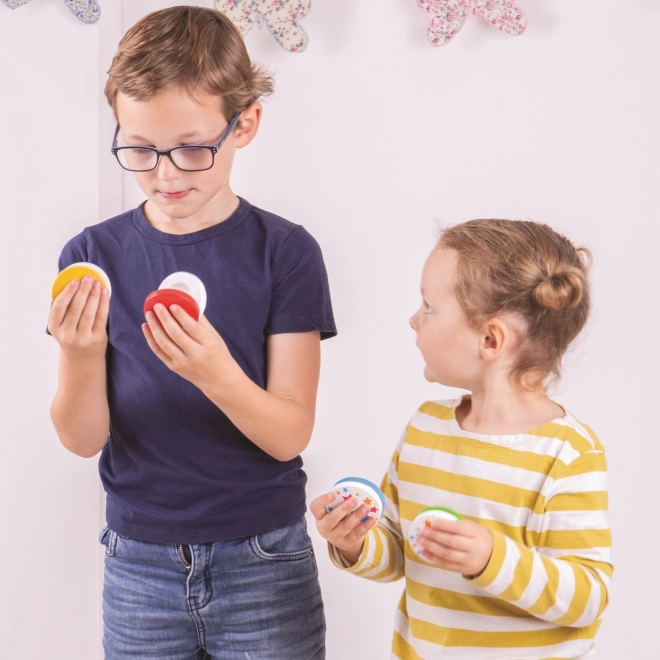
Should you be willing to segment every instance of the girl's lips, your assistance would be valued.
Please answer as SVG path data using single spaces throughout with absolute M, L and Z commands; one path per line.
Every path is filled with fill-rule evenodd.
M 176 200 L 181 199 L 189 194 L 193 190 L 191 189 L 177 192 L 169 192 L 159 191 L 159 194 L 163 197 L 168 200 Z

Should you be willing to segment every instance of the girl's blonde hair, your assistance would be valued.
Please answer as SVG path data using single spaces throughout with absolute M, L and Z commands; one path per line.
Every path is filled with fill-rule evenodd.
M 438 242 L 438 247 L 453 249 L 458 255 L 456 295 L 472 326 L 481 330 L 490 319 L 509 314 L 522 325 L 516 361 L 511 376 L 514 382 L 529 389 L 559 378 L 561 373 L 561 361 L 567 349 L 583 328 L 589 316 L 591 301 L 588 275 L 592 259 L 591 251 L 584 247 L 575 247 L 571 241 L 548 226 L 537 222 L 494 219 L 477 219 L 444 229 Z
M 227 121 L 253 103 L 273 92 L 272 76 L 261 67 L 251 62 L 241 34 L 228 17 L 219 11 L 208 8 L 188 6 L 177 6 L 150 13 L 133 25 L 122 38 L 108 73 L 109 77 L 105 89 L 106 97 L 116 116 L 116 93 L 121 92 L 136 100 L 145 100 L 168 87 L 180 86 L 194 96 L 201 93 L 216 96 L 222 100 L 222 110 Z

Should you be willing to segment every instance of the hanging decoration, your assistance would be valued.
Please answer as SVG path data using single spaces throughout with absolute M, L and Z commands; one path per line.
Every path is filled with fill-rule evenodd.
M 503 32 L 516 36 L 524 32 L 527 22 L 526 18 L 522 11 L 513 0 L 417 0 L 418 5 L 433 16 L 427 32 L 429 40 L 433 46 L 441 46 L 447 44 L 463 26 L 468 15 L 480 14 L 484 19 Z
M 99 19 L 100 13 L 100 8 L 98 4 L 95 0 L 64 0 L 64 2 L 71 12 L 79 19 L 85 23 L 90 24 L 94 23 Z M 31 0 L 1 0 L 5 5 L 12 9 L 15 9 L 28 3 Z
M 227 15 L 238 28 L 244 38 L 255 24 L 260 28 L 265 24 L 271 33 L 284 49 L 291 52 L 302 52 L 308 44 L 308 37 L 298 22 L 308 13 L 312 0 L 216 0 L 216 9 Z

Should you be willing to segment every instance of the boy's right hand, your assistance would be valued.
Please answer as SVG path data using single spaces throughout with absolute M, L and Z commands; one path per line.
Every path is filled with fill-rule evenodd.
M 106 328 L 109 310 L 109 291 L 102 287 L 100 282 L 88 275 L 81 279 L 70 282 L 52 304 L 48 321 L 48 331 L 58 342 L 61 348 L 69 357 L 80 359 L 104 358 L 108 340 Z
M 330 493 L 314 499 L 310 505 L 310 510 L 314 516 L 317 528 L 321 536 L 330 542 L 351 564 L 355 564 L 360 556 L 366 534 L 376 523 L 376 518 L 370 517 L 364 522 L 360 522 L 369 511 L 369 507 L 363 504 L 352 513 L 350 513 L 357 503 L 356 499 L 352 497 L 339 506 L 328 512 L 325 507 L 334 500 L 336 494 Z

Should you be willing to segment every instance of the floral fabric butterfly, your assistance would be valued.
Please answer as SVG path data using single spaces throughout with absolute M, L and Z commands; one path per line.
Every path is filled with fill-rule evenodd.
M 427 33 L 430 41 L 435 47 L 447 44 L 463 26 L 468 14 L 481 14 L 483 18 L 503 32 L 513 35 L 519 35 L 523 33 L 526 27 L 527 21 L 525 16 L 512 0 L 416 0 L 419 6 L 433 15 Z
M 259 27 L 265 24 L 271 33 L 283 48 L 291 52 L 299 52 L 304 50 L 308 42 L 307 34 L 297 22 L 307 14 L 310 8 L 311 0 L 216 0 L 216 9 L 226 14 L 238 28 L 244 38 L 256 23 Z
M 64 2 L 71 12 L 82 21 L 88 24 L 96 22 L 100 15 L 100 8 L 95 0 L 64 0 Z M 27 4 L 31 0 L 2 0 L 3 3 L 10 8 L 14 9 Z

